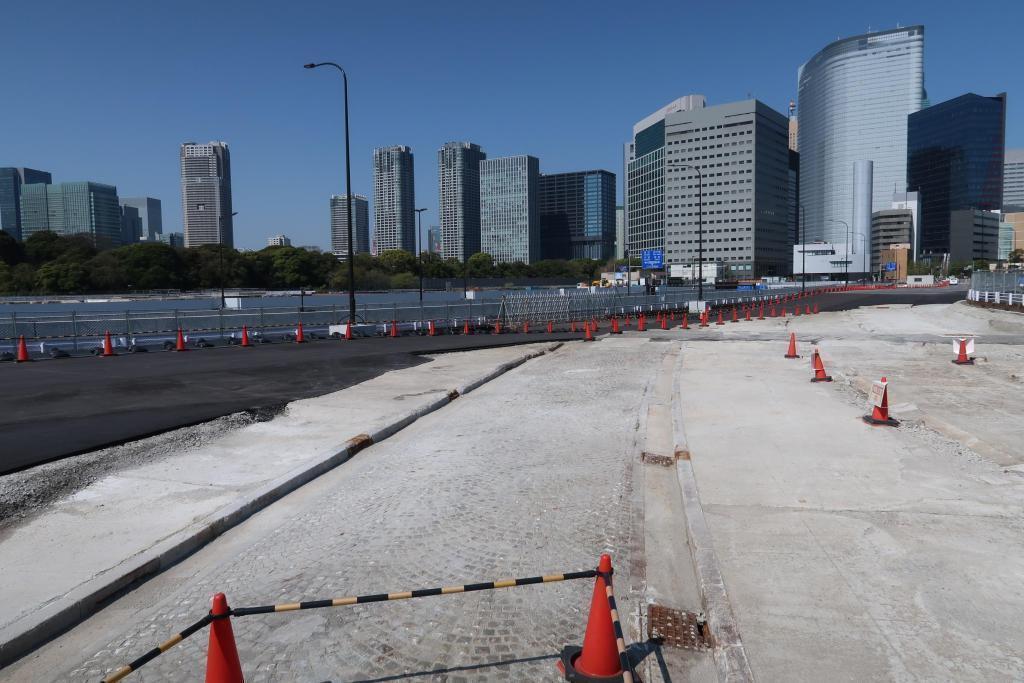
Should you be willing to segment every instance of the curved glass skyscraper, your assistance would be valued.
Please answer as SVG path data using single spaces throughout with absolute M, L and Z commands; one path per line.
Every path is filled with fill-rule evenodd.
M 873 161 L 873 208 L 889 208 L 894 193 L 906 192 L 908 115 L 921 109 L 925 100 L 923 59 L 924 26 L 912 26 L 846 38 L 829 44 L 798 70 L 800 177 L 800 199 L 804 207 L 807 241 L 820 240 L 839 243 L 846 242 L 846 229 L 839 220 L 853 226 L 854 164 L 859 161 Z M 851 239 L 856 249 L 870 251 L 870 234 Z

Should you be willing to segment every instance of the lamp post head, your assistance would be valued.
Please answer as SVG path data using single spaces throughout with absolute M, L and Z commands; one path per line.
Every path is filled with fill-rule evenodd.
M 315 63 L 308 63 L 304 65 L 304 68 L 309 69 L 316 68 L 318 65 Z

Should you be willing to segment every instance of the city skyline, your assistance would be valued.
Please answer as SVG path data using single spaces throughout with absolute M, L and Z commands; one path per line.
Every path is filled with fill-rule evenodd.
M 324 5 L 322 15 L 344 14 L 353 28 L 341 29 L 351 48 L 338 55 L 338 36 L 319 27 L 332 22 L 275 9 L 245 22 L 250 31 L 230 33 L 219 47 L 200 45 L 179 64 L 153 50 L 137 65 L 126 65 L 118 53 L 101 47 L 70 65 L 59 59 L 68 47 L 40 56 L 14 77 L 11 88 L 60 74 L 80 96 L 51 107 L 45 99 L 30 111 L 5 111 L 0 117 L 3 129 L 17 129 L 0 164 L 49 169 L 58 182 L 85 178 L 117 186 L 121 195 L 157 197 L 163 201 L 165 231 L 181 231 L 180 196 L 173 154 L 182 139 L 219 139 L 229 142 L 234 156 L 237 246 L 258 249 L 267 235 L 285 227 L 297 242 L 329 247 L 329 227 L 322 208 L 325 197 L 344 192 L 340 84 L 305 77 L 300 65 L 312 58 L 334 59 L 345 66 L 351 78 L 353 193 L 372 194 L 372 149 L 396 140 L 428 155 L 448 140 L 474 140 L 494 156 L 529 154 L 542 159 L 544 173 L 570 172 L 583 167 L 621 171 L 621 145 L 628 137 L 630 123 L 681 94 L 702 91 L 711 105 L 741 100 L 749 93 L 782 113 L 796 97 L 796 68 L 834 39 L 863 33 L 871 22 L 891 17 L 888 6 L 871 2 L 835 12 L 808 4 L 793 9 L 819 28 L 787 41 L 771 41 L 770 31 L 789 31 L 787 22 L 758 11 L 765 23 L 739 29 L 751 46 L 680 79 L 675 70 L 714 46 L 695 29 L 674 35 L 673 44 L 689 41 L 688 55 L 675 54 L 671 44 L 652 48 L 652 39 L 642 42 L 666 61 L 639 75 L 636 60 L 603 58 L 571 84 L 519 77 L 518 65 L 507 65 L 485 55 L 479 63 L 467 63 L 454 45 L 404 71 L 396 71 L 399 55 L 382 60 L 358 52 L 371 41 L 358 35 L 357 24 L 384 22 L 383 13 L 362 7 L 351 13 Z M 925 66 L 929 99 L 937 103 L 966 92 L 1008 92 L 1007 147 L 1024 147 L 1024 132 L 1013 104 L 1023 77 L 1011 66 L 1021 61 L 1022 48 L 1007 40 L 978 55 L 955 50 L 960 31 L 985 24 L 978 9 L 934 9 L 922 4 L 897 19 L 927 26 Z M 140 97 L 116 112 L 91 102 L 96 75 L 116 62 L 119 69 L 160 69 L 167 78 L 138 84 Z M 186 29 L 188 13 L 165 8 L 134 8 L 124 13 L 123 24 L 140 28 L 126 37 L 132 44 L 166 40 L 144 27 L 153 23 Z M 192 96 L 158 113 L 153 107 L 190 79 L 190 69 L 205 58 L 223 60 L 224 76 L 215 82 L 194 84 L 204 107 L 191 107 Z M 528 28 L 539 38 L 581 18 L 567 8 L 549 8 L 551 26 L 542 30 L 531 21 L 529 8 L 515 10 L 498 29 L 503 38 Z M 71 6 L 47 26 L 70 45 L 83 24 L 103 31 L 96 18 Z M 414 177 L 429 221 L 438 218 L 436 165 L 421 162 Z M 596 11 L 585 17 L 581 33 L 612 37 L 639 20 Z M 604 95 L 588 94 L 588 86 L 629 76 L 631 97 L 606 104 Z M 274 153 L 303 168 L 300 175 L 283 181 L 271 181 Z M 20 48 L 29 46 L 33 31 L 12 32 L 1 48 L 17 61 Z M 17 6 L 8 25 L 40 26 L 39 11 Z M 70 115 L 93 128 L 86 140 L 56 124 Z M 485 9 L 460 19 L 468 25 L 493 26 Z M 440 20 L 410 3 L 408 13 L 430 26 Z M 507 89 L 504 98 L 489 98 L 484 85 L 497 82 Z M 465 84 L 464 93 L 432 93 L 438 84 Z M 400 29 L 411 49 L 427 40 L 410 29 Z M 278 36 L 276 27 L 290 20 L 299 37 Z M 1000 6 L 997 10 L 1006 21 L 1024 14 L 1020 9 Z M 271 49 L 256 50 L 252 35 L 268 39 Z M 751 49 L 773 48 L 752 65 Z M 571 40 L 557 49 L 569 55 L 579 45 Z M 215 7 L 213 14 L 227 21 L 231 10 Z M 667 25 L 682 9 L 665 8 Z M 723 10 L 701 9 L 702 16 L 720 14 Z M 534 73 L 540 64 L 531 63 L 524 73 Z M 46 131 L 46 143 L 34 143 Z

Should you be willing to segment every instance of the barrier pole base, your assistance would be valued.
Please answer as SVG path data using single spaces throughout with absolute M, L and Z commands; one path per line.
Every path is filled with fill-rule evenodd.
M 623 682 L 624 678 L 622 673 L 609 676 L 595 677 L 584 674 L 576 670 L 574 666 L 574 661 L 582 654 L 582 648 L 578 646 L 565 646 L 561 652 L 560 661 L 556 663 L 556 666 L 562 674 L 565 680 L 571 683 L 596 683 Z
M 818 377 L 812 378 L 811 377 L 810 382 L 814 383 L 819 382 L 832 382 L 834 379 L 830 376 L 826 376 L 822 378 L 816 378 Z
M 884 420 L 877 419 L 870 415 L 863 415 L 862 420 L 866 423 L 875 426 L 891 426 L 895 427 L 899 425 L 899 422 L 891 417 Z
M 959 365 L 975 365 L 975 358 L 970 358 L 967 360 L 951 359 L 951 363 Z

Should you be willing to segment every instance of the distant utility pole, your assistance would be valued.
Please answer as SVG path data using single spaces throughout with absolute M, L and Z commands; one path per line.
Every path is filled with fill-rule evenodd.
M 414 209 L 417 215 L 417 237 L 416 241 L 417 249 L 417 268 L 419 272 L 419 299 L 421 303 L 423 299 L 423 270 L 421 241 L 422 229 L 422 213 L 428 210 L 427 208 Z

